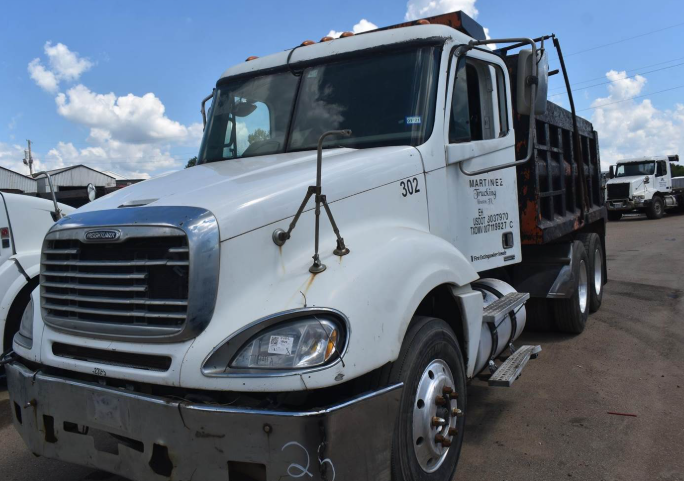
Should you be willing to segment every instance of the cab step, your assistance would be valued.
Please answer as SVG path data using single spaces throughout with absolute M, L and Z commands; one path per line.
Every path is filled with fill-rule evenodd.
M 483 311 L 483 323 L 493 323 L 497 326 L 511 311 L 515 311 L 523 305 L 530 297 L 530 293 L 514 292 L 505 295 L 485 307 Z
M 496 370 L 491 376 L 488 381 L 489 386 L 498 387 L 510 387 L 513 383 L 520 375 L 527 363 L 532 358 L 536 358 L 538 353 L 542 351 L 541 346 L 524 345 L 513 352 Z

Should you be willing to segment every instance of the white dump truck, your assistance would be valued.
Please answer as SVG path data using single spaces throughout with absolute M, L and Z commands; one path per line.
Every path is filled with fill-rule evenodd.
M 451 480 L 459 459 L 467 415 L 467 383 L 482 373 L 490 386 L 510 386 L 540 347 L 515 345 L 529 318 L 524 301 L 533 297 L 533 323 L 578 334 L 601 303 L 605 281 L 605 206 L 601 195 L 598 138 L 590 123 L 546 101 L 548 44 L 561 50 L 555 37 L 486 40 L 483 28 L 460 11 L 357 35 L 348 33 L 248 61 L 227 69 L 201 107 L 206 123 L 197 166 L 129 187 L 87 205 L 56 224 L 43 240 L 40 288 L 35 290 L 6 363 L 15 426 L 33 453 L 109 471 L 134 480 L 391 480 Z M 495 52 L 486 47 L 494 41 L 502 48 Z
M 44 236 L 57 219 L 74 211 L 71 207 L 48 200 L 20 194 L 0 193 L 0 349 L 4 352 L 11 350 L 14 336 L 19 328 L 21 318 L 29 301 L 31 293 L 38 285 L 39 278 L 41 250 Z
M 624 214 L 635 212 L 644 213 L 651 219 L 661 219 L 667 210 L 684 211 L 684 177 L 673 177 L 670 162 L 678 162 L 679 155 L 668 156 L 652 156 L 621 160 L 614 166 L 610 166 L 609 177 L 606 186 L 608 216 L 609 220 L 616 221 L 620 220 Z

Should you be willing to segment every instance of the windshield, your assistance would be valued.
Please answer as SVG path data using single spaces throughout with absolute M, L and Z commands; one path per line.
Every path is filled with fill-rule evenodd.
M 421 145 L 429 137 L 433 126 L 439 49 L 433 46 L 419 49 L 309 67 L 294 75 L 288 71 L 255 77 L 224 82 L 218 86 L 200 150 L 199 163 L 294 151 L 316 149 L 319 137 L 327 130 L 352 129 L 352 136 L 345 138 L 329 137 L 324 144 L 325 147 L 343 147 L 358 148 L 397 145 Z
M 622 164 L 618 164 L 617 167 L 615 177 L 641 176 L 642 175 L 653 175 L 655 171 L 655 161 L 644 161 L 642 162 L 635 162 Z

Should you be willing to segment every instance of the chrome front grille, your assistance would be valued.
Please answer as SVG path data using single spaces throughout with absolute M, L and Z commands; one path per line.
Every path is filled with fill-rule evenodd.
M 209 218 L 211 229 L 195 229 L 190 221 L 180 222 L 174 226 L 117 225 L 110 227 L 85 227 L 82 222 L 75 223 L 79 228 L 64 228 L 75 220 L 89 220 L 94 213 L 85 213 L 62 220 L 46 236 L 43 247 L 41 265 L 41 304 L 44 322 L 53 327 L 75 333 L 130 340 L 137 338 L 162 341 L 180 340 L 192 337 L 201 331 L 209 321 L 215 301 L 218 276 L 218 231 L 213 215 Z M 113 212 L 116 217 L 129 218 L 144 208 Z M 200 263 L 197 268 L 193 268 L 191 261 Z M 101 232 L 112 235 L 108 238 L 102 237 Z M 201 222 L 208 222 L 205 215 Z

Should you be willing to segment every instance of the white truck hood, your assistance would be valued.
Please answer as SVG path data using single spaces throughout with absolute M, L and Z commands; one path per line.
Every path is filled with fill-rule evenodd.
M 132 185 L 101 198 L 80 208 L 78 213 L 119 208 L 138 203 L 151 206 L 191 206 L 207 209 L 217 217 L 222 241 L 294 215 L 305 195 L 309 185 L 315 185 L 316 167 L 316 151 L 306 151 L 223 161 L 196 166 Z M 358 150 L 343 148 L 324 151 L 322 184 L 328 203 L 421 173 L 422 165 L 419 152 L 414 147 L 400 146 Z M 313 198 L 307 207 L 313 208 Z

